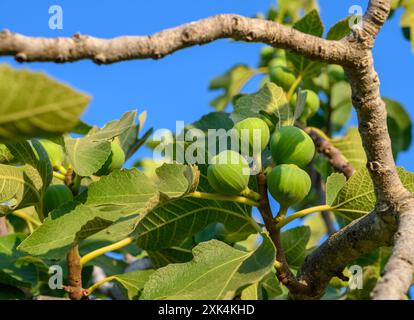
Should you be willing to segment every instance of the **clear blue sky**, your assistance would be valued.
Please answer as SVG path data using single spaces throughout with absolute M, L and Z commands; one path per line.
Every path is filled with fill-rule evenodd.
M 107 66 L 98 66 L 88 61 L 83 61 L 70 64 L 36 63 L 23 65 L 23 67 L 44 71 L 56 78 L 64 81 L 92 95 L 93 100 L 83 119 L 94 124 L 101 125 L 110 120 L 117 118 L 124 112 L 131 109 L 148 110 L 148 126 L 173 129 L 177 120 L 192 122 L 211 109 L 208 104 L 215 94 L 207 90 L 209 80 L 235 64 L 242 62 L 253 66 L 257 63 L 260 44 L 246 44 L 222 40 L 212 44 L 183 50 L 160 61 L 144 60 L 119 63 Z M 219 13 L 236 13 L 251 16 L 260 11 L 264 12 L 275 0 L 212 1 L 208 0 L 146 1 L 121 0 L 117 1 L 84 1 L 64 0 L 10 1 L 2 0 L 0 4 L 0 29 L 7 28 L 14 31 L 33 36 L 69 36 L 76 32 L 102 37 L 111 37 L 128 34 L 133 35 L 147 34 L 190 21 Z M 412 79 L 410 70 L 414 70 L 414 56 L 411 52 L 409 43 L 403 39 L 398 23 L 400 13 L 384 27 L 376 44 L 375 53 L 376 65 L 381 78 L 382 94 L 399 100 L 414 114 L 414 97 L 411 93 Z M 337 1 L 320 0 L 321 13 L 325 26 L 329 26 L 348 15 L 348 9 L 351 5 L 359 4 L 365 7 L 368 1 L 346 0 Z M 63 30 L 50 30 L 48 26 L 49 15 L 48 10 L 53 3 L 63 7 Z M 399 157 L 399 163 L 414 171 L 414 164 L 410 159 L 414 155 L 410 152 Z M 1 57 L 0 62 L 7 62 L 20 67 L 12 58 Z M 245 90 L 256 91 L 256 84 L 254 80 Z

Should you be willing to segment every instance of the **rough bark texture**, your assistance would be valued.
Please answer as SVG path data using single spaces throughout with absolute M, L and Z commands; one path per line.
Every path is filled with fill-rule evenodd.
M 221 38 L 230 38 L 241 41 L 266 43 L 275 47 L 286 49 L 310 58 L 343 66 L 351 82 L 354 105 L 358 113 L 359 129 L 368 160 L 367 166 L 373 181 L 378 203 L 373 212 L 349 225 L 333 235 L 307 258 L 298 274 L 298 279 L 293 279 L 287 272 L 292 298 L 320 298 L 331 277 L 339 274 L 346 265 L 358 257 L 381 246 L 394 243 L 393 253 L 385 269 L 385 273 L 373 292 L 373 297 L 377 299 L 401 299 L 411 284 L 411 277 L 414 270 L 414 198 L 403 186 L 398 176 L 392 154 L 386 119 L 386 107 L 380 96 L 378 75 L 375 71 L 371 50 L 374 45 L 375 39 L 389 13 L 391 0 L 371 0 L 361 26 L 353 29 L 350 35 L 339 41 L 329 41 L 311 36 L 270 21 L 248 18 L 230 14 L 219 15 L 170 29 L 148 36 L 133 36 L 110 39 L 101 39 L 77 34 L 70 38 L 35 38 L 13 33 L 6 30 L 0 33 L 0 55 L 14 55 L 18 61 L 48 61 L 63 62 L 90 59 L 99 64 L 106 64 L 125 60 L 150 58 L 159 59 L 178 50 L 195 45 L 205 44 Z M 319 141 L 319 150 L 332 158 L 331 164 L 337 169 L 351 176 L 352 170 L 344 163 L 339 161 L 335 151 L 323 141 Z M 261 211 L 264 215 L 266 226 L 274 242 L 278 243 L 277 234 L 273 232 L 273 225 L 270 221 L 267 205 L 261 202 Z M 307 290 L 294 290 L 298 283 Z
M 67 291 L 71 300 L 80 300 L 84 298 L 83 290 L 82 285 L 82 267 L 80 259 L 79 250 L 78 245 L 74 245 L 70 250 L 67 255 L 68 279 L 69 285 L 64 287 L 65 291 Z
M 101 39 L 89 36 L 77 34 L 70 38 L 52 38 L 30 37 L 4 30 L 0 34 L 0 55 L 14 55 L 17 60 L 22 62 L 41 61 L 70 62 L 85 59 L 90 59 L 99 64 L 107 64 L 125 60 L 153 58 L 158 59 L 181 49 L 195 45 L 201 45 L 223 38 L 231 38 L 242 41 L 251 42 L 260 42 L 281 48 L 285 48 L 311 58 L 339 64 L 343 64 L 351 52 L 345 43 L 330 41 L 315 37 L 267 20 L 250 18 L 232 14 L 222 14 L 162 31 L 149 36 L 127 36 L 110 39 Z
M 353 167 L 350 163 L 346 161 L 340 151 L 336 148 L 327 140 L 320 136 L 317 131 L 316 131 L 311 128 L 306 128 L 304 129 L 313 140 L 318 151 L 327 157 L 331 165 L 336 171 L 341 172 L 348 178 L 352 176 L 355 171 Z

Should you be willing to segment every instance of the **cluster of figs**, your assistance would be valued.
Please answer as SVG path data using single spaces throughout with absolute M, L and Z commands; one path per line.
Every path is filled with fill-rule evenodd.
M 235 124 L 234 129 L 240 139 L 242 130 L 248 130 L 249 145 L 259 140 L 260 146 L 260 155 L 269 145 L 274 167 L 270 170 L 265 170 L 267 173 L 267 183 L 269 192 L 276 201 L 284 208 L 288 208 L 304 199 L 311 189 L 311 180 L 308 174 L 304 169 L 310 162 L 313 158 L 315 153 L 315 147 L 313 142 L 309 135 L 301 129 L 294 126 L 285 126 L 275 130 L 271 137 L 267 123 L 263 120 L 259 118 L 248 118 Z M 250 173 L 250 167 L 246 159 L 238 152 L 231 150 L 227 150 L 221 152 L 212 159 L 207 171 L 207 176 L 210 186 L 218 193 L 231 196 L 235 196 L 239 195 L 255 199 L 257 195 L 249 187 Z M 260 133 L 260 139 L 252 139 L 254 134 Z
M 72 190 L 65 184 L 54 184 L 49 186 L 46 190 L 43 201 L 43 210 L 45 217 L 52 211 L 65 203 L 72 201 L 74 199 Z M 94 174 L 98 176 L 106 175 L 113 171 L 113 170 L 122 168 L 125 161 L 125 154 L 118 140 L 114 139 L 111 143 L 111 153 L 104 165 Z M 65 162 L 65 155 L 62 146 L 50 140 L 42 139 L 40 142 L 47 153 L 53 167 L 57 167 L 62 166 Z

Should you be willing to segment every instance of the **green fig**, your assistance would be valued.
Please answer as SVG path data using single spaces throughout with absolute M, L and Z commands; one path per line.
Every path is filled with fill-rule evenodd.
M 269 61 L 271 61 L 275 52 L 274 48 L 269 46 L 266 46 L 261 49 L 260 54 L 261 62 L 261 66 L 265 66 L 268 65 Z
M 300 167 L 304 167 L 313 159 L 315 152 L 315 147 L 313 142 L 309 135 L 299 128 L 292 126 L 287 126 L 276 130 L 272 136 L 270 143 L 270 148 L 273 160 L 277 164 L 294 164 Z
M 52 185 L 47 188 L 44 197 L 44 202 L 43 200 L 45 217 L 52 211 L 67 202 L 73 201 L 73 196 L 72 192 L 68 186 L 61 184 L 63 185 Z
M 243 194 L 248 190 L 248 186 L 250 175 L 249 176 L 250 169 L 247 162 L 239 153 L 230 150 L 226 150 L 212 158 L 212 164 L 208 167 L 207 174 L 208 181 L 212 188 L 218 193 L 226 195 L 238 195 Z
M 311 180 L 308 174 L 304 170 L 293 164 L 283 164 L 275 167 L 267 176 L 268 189 L 273 198 L 284 208 L 288 208 L 293 205 L 303 200 L 309 192 L 311 188 Z
M 43 139 L 42 139 L 38 141 L 40 142 L 47 153 L 51 162 L 52 166 L 58 165 L 62 165 L 64 160 L 64 152 L 62 146 L 53 142 L 49 140 Z
M 304 122 L 306 120 L 310 118 L 314 115 L 315 115 L 318 110 L 320 107 L 320 100 L 318 96 L 314 91 L 310 90 L 304 90 L 302 91 L 307 92 L 306 103 L 305 101 L 304 109 L 300 118 L 300 120 Z M 295 93 L 292 97 L 291 101 L 291 105 L 296 108 L 297 100 L 297 94 Z
M 288 91 L 294 83 L 296 80 L 296 78 L 294 74 L 290 73 L 288 68 L 286 67 L 281 66 L 277 66 L 269 69 L 269 77 L 271 81 L 281 87 L 286 91 Z
M 329 65 L 328 68 L 327 67 L 329 77 L 334 80 L 337 81 L 345 80 L 346 79 L 344 71 L 342 67 L 338 65 Z
M 285 58 L 281 57 L 277 57 L 270 60 L 270 61 L 268 65 L 269 69 L 279 67 L 287 67 L 286 60 Z
M 247 118 L 235 124 L 234 128 L 237 134 L 238 139 L 242 142 L 248 138 L 249 150 L 252 152 L 256 151 L 260 152 L 264 150 L 268 144 L 270 136 L 269 128 L 265 121 L 259 118 Z
M 112 142 L 111 140 L 111 153 L 107 160 L 104 164 L 102 168 L 95 174 L 99 176 L 103 175 L 107 175 L 111 172 L 117 169 L 121 169 L 125 162 L 125 154 L 121 146 L 117 140 L 113 140 Z

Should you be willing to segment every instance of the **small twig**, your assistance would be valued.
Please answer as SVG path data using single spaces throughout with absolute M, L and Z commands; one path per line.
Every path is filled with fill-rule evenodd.
M 122 248 L 132 243 L 135 239 L 131 237 L 129 237 L 122 240 L 107 246 L 100 248 L 89 253 L 83 256 L 80 260 L 81 267 L 82 266 L 83 266 L 90 261 L 97 257 L 109 252 L 117 250 Z
M 215 200 L 220 201 L 229 201 L 236 202 L 252 206 L 254 206 L 258 207 L 259 203 L 245 197 L 239 196 L 229 196 L 218 194 L 214 194 L 199 192 L 194 192 L 189 194 L 186 196 L 201 199 Z
M 302 128 L 307 132 L 314 142 L 316 147 L 320 153 L 326 156 L 329 162 L 334 169 L 344 174 L 347 179 L 351 177 L 355 171 L 353 167 L 350 163 L 346 161 L 342 154 L 337 148 L 332 145 L 330 141 L 320 135 L 315 129 L 311 128 Z
M 69 285 L 63 287 L 65 291 L 69 293 L 70 300 L 80 300 L 85 297 L 84 293 L 84 289 L 82 287 L 82 266 L 81 264 L 78 245 L 74 244 L 67 255 L 68 279 Z

